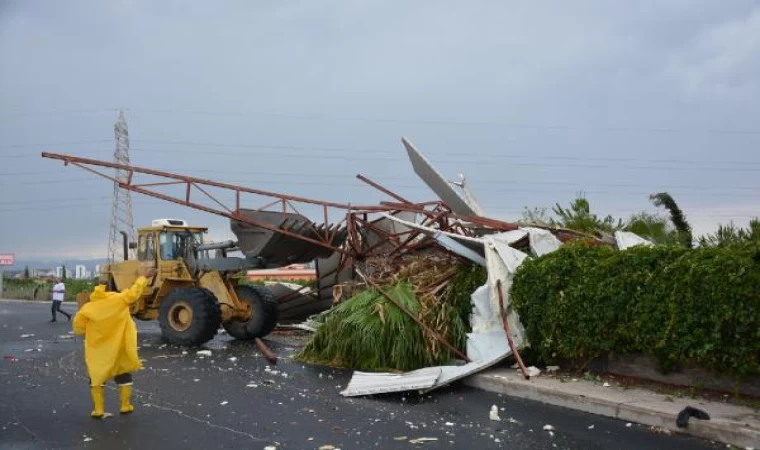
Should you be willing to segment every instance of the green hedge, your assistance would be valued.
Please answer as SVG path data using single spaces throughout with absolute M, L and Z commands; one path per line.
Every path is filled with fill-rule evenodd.
M 589 361 L 602 355 L 638 352 L 656 356 L 665 370 L 688 362 L 717 371 L 737 375 L 760 374 L 760 247 L 751 245 L 736 249 L 705 248 L 689 249 L 668 247 L 640 248 L 636 247 L 623 251 L 574 243 L 566 246 L 554 253 L 525 262 L 517 272 L 511 292 L 513 302 L 525 327 L 532 347 L 544 361 L 570 360 Z

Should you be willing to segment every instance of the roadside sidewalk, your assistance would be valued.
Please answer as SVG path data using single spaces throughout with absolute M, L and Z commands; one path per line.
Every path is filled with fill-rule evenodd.
M 651 426 L 737 446 L 743 449 L 752 448 L 760 449 L 760 410 L 718 402 L 684 398 L 673 398 L 640 388 L 607 387 L 587 380 L 566 381 L 550 376 L 542 375 L 526 380 L 515 370 L 507 368 L 495 368 L 470 376 L 463 381 L 466 385 L 501 394 L 526 399 Z M 711 416 L 711 420 L 690 419 L 687 428 L 677 428 L 676 417 L 687 405 L 703 410 Z

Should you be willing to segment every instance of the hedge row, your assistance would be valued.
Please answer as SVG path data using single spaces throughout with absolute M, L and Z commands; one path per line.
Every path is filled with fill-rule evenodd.
M 566 360 L 589 361 L 602 355 L 638 352 L 656 356 L 665 370 L 687 363 L 693 363 L 719 372 L 737 375 L 760 374 L 760 247 L 751 245 L 736 249 L 705 248 L 691 249 L 667 247 L 636 247 L 623 251 L 574 243 L 548 255 L 525 262 L 517 272 L 511 292 L 513 302 L 526 329 L 532 347 L 544 361 Z

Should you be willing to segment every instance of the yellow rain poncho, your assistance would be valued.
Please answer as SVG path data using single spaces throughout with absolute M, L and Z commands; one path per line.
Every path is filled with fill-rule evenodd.
M 76 335 L 85 335 L 85 360 L 92 386 L 100 386 L 116 375 L 132 372 L 142 367 L 137 352 L 137 328 L 129 312 L 130 307 L 142 294 L 147 282 L 146 277 L 139 277 L 131 288 L 120 292 L 106 292 L 104 285 L 98 285 L 90 296 L 90 301 L 82 306 L 73 320 L 73 330 Z

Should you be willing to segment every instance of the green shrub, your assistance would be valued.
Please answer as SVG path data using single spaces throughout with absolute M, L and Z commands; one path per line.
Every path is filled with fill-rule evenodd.
M 545 362 L 563 359 L 587 361 L 599 356 L 620 353 L 639 352 L 657 356 L 664 369 L 691 362 L 718 371 L 739 375 L 760 373 L 760 248 L 749 244 L 739 249 L 701 248 L 692 250 L 673 247 L 637 247 L 622 251 L 580 243 L 567 245 L 551 254 L 525 262 L 517 272 L 511 292 L 513 302 L 521 318 L 533 348 Z

